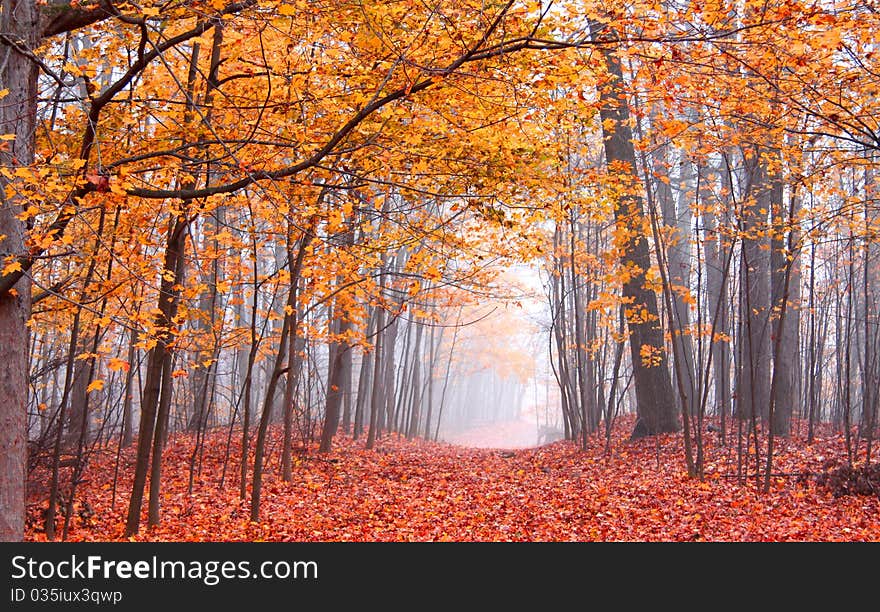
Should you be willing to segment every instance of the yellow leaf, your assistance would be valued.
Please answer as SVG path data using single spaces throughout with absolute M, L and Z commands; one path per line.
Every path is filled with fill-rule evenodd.
M 5 276 L 12 273 L 23 270 L 22 269 L 21 261 L 15 260 L 6 265 L 3 269 L 0 275 Z
M 129 362 L 118 358 L 111 358 L 106 366 L 112 371 L 117 371 L 122 370 L 126 371 L 126 372 L 130 370 L 130 366 Z
M 278 9 L 278 14 L 286 16 L 291 16 L 295 14 L 297 10 L 293 6 L 286 4 L 282 4 Z
M 89 384 L 87 388 L 87 393 L 90 393 L 94 391 L 98 391 L 102 390 L 105 384 L 103 380 L 97 379 Z

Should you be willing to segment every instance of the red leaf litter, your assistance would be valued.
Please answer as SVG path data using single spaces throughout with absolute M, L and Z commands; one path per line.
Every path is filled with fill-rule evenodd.
M 747 481 L 739 478 L 734 434 L 721 446 L 716 434 L 707 434 L 705 478 L 687 477 L 681 433 L 628 442 L 631 420 L 621 419 L 614 429 L 608 456 L 600 433 L 590 437 L 586 452 L 572 441 L 559 441 L 533 448 L 479 448 L 403 439 L 391 434 L 380 439 L 375 449 L 364 450 L 364 440 L 340 434 L 331 453 L 319 454 L 314 446 L 298 449 L 291 483 L 280 479 L 280 429 L 271 432 L 259 522 L 250 522 L 249 500 L 238 499 L 239 453 L 226 451 L 226 431 L 208 436 L 201 467 L 188 494 L 189 468 L 195 439 L 187 435 L 171 436 L 164 454 L 160 526 L 149 529 L 145 525 L 133 540 L 146 541 L 880 541 L 879 495 L 842 495 L 821 484 L 822 475 L 847 464 L 843 436 L 826 434 L 808 447 L 799 435 L 776 441 L 771 492 L 762 494 L 755 477 L 754 454 L 750 458 Z M 134 448 L 126 450 L 120 459 L 114 499 L 115 446 L 94 450 L 79 484 L 68 536 L 71 541 L 122 541 L 134 466 Z M 44 466 L 31 471 L 26 540 L 46 540 L 42 516 L 47 505 L 47 475 Z M 225 484 L 220 486 L 223 462 L 227 457 Z M 758 446 L 762 462 L 767 446 Z

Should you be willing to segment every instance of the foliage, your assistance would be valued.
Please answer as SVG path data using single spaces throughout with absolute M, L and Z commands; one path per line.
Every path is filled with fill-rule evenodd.
M 343 435 L 333 453 L 317 454 L 313 445 L 299 449 L 292 483 L 282 482 L 276 472 L 277 450 L 272 452 L 264 490 L 265 512 L 260 522 L 251 522 L 234 485 L 218 486 L 225 455 L 225 433 L 215 432 L 208 440 L 203 468 L 193 494 L 187 494 L 187 467 L 194 439 L 187 435 L 174 436 L 165 453 L 164 523 L 133 538 L 139 541 L 690 541 L 880 541 L 880 527 L 876 520 L 880 498 L 836 495 L 797 474 L 819 472 L 824 462 L 840 460 L 846 455 L 841 436 L 828 434 L 809 447 L 798 437 L 780 447 L 776 463 L 779 472 L 769 493 L 761 494 L 751 477 L 745 484 L 737 481 L 734 449 L 710 442 L 705 480 L 689 479 L 681 462 L 681 439 L 673 434 L 631 443 L 626 440 L 632 422 L 624 418 L 614 430 L 612 453 L 606 456 L 599 442 L 583 453 L 566 440 L 528 450 L 474 449 L 387 436 L 371 451 Z M 112 500 L 114 452 L 97 453 L 85 475 L 81 500 L 86 500 L 95 514 L 75 520 L 70 540 L 122 540 L 124 498 L 133 458 L 129 452 L 123 455 L 115 507 Z M 28 540 L 43 540 L 38 514 L 46 504 L 37 485 L 31 489 Z M 278 448 L 279 431 L 272 434 L 272 449 Z
M 847 465 L 828 470 L 816 477 L 817 485 L 826 489 L 836 498 L 849 495 L 876 496 L 880 499 L 880 465 L 874 464 L 865 466 L 855 467 Z

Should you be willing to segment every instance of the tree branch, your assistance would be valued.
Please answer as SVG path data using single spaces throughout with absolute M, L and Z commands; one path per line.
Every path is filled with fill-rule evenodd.
M 104 20 L 118 13 L 110 0 L 89 0 L 74 7 L 71 0 L 51 0 L 40 8 L 40 34 L 43 39 L 60 34 L 74 31 Z

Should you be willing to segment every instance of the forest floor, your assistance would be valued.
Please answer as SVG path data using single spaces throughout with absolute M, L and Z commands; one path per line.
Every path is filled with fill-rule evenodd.
M 763 494 L 756 485 L 753 454 L 747 482 L 739 482 L 736 442 L 721 446 L 714 433 L 706 435 L 705 479 L 688 478 L 680 433 L 630 442 L 627 438 L 632 422 L 623 418 L 613 430 L 610 454 L 605 455 L 603 438 L 591 436 L 587 452 L 568 440 L 533 448 L 491 449 L 383 437 L 372 451 L 363 449 L 364 441 L 339 434 L 333 452 L 320 455 L 312 445 L 296 454 L 292 483 L 279 478 L 280 430 L 272 430 L 260 522 L 249 521 L 249 501 L 239 500 L 240 468 L 236 435 L 227 450 L 227 433 L 219 431 L 209 436 L 191 494 L 187 492 L 194 438 L 186 435 L 171 436 L 164 455 L 160 526 L 143 530 L 133 539 L 147 541 L 800 541 L 880 541 L 880 494 L 844 495 L 840 481 L 836 490 L 819 484 L 819 476 L 847 463 L 843 436 L 826 434 L 806 446 L 799 431 L 788 440 L 776 440 L 771 491 Z M 134 448 L 122 452 L 118 465 L 115 447 L 94 451 L 78 490 L 68 541 L 121 541 L 134 468 Z M 46 505 L 48 476 L 32 469 L 27 540 L 46 540 L 39 517 Z M 759 448 L 763 465 L 766 445 Z

